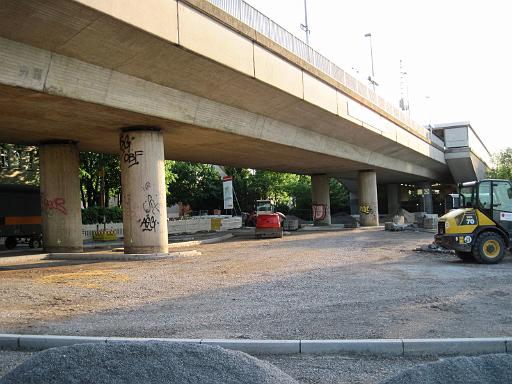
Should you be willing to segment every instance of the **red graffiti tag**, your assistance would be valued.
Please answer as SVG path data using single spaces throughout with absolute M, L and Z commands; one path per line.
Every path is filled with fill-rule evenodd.
M 46 210 L 56 210 L 64 214 L 65 215 L 67 215 L 67 210 L 65 206 L 65 199 L 60 197 L 59 197 L 52 200 L 44 199 L 43 201 L 43 205 Z

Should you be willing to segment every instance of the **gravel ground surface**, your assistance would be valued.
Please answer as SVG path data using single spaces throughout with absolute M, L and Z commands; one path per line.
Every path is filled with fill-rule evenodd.
M 411 249 L 431 242 L 433 235 L 419 232 L 390 233 L 379 230 L 349 230 L 340 232 L 304 233 L 271 240 L 236 240 L 199 247 L 203 255 L 156 261 L 79 263 L 39 261 L 0 263 L 0 333 L 35 333 L 104 336 L 216 338 L 275 338 L 280 339 L 363 338 L 486 337 L 512 335 L 512 259 L 509 255 L 501 264 L 489 266 L 461 262 L 455 256 L 415 252 Z
M 504 354 L 495 354 L 477 357 L 459 357 L 444 359 L 441 361 L 427 364 L 411 368 L 386 381 L 382 384 L 437 384 L 441 383 L 460 384 L 504 384 L 512 382 L 512 356 Z
M 26 361 L 0 379 L 0 384 L 80 384 L 91 383 L 102 384 L 121 383 L 125 384 L 156 383 L 244 384 L 299 384 L 294 379 L 273 365 L 243 353 L 213 346 L 193 344 L 173 344 L 157 342 L 98 344 L 84 344 L 50 349 L 37 354 Z
M 386 358 L 370 357 L 348 357 L 336 355 L 317 356 L 313 355 L 304 355 L 300 356 L 261 356 L 260 358 L 273 364 L 303 384 L 376 384 L 397 374 L 404 370 L 419 364 L 424 364 L 433 361 L 433 359 Z
M 371 357 L 351 357 L 323 355 L 321 356 L 304 355 L 300 356 L 258 356 L 256 357 L 274 365 L 301 383 L 306 384 L 374 384 L 391 377 L 408 368 L 433 361 L 434 359 L 379 358 Z M 0 377 L 32 356 L 34 354 L 23 352 L 0 351 Z

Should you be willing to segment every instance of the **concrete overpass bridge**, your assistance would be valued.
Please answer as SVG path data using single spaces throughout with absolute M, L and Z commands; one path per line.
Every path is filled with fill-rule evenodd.
M 41 183 L 45 245 L 50 250 L 79 250 L 80 205 L 78 188 L 78 151 L 120 152 L 122 169 L 125 246 L 127 252 L 166 252 L 167 236 L 165 207 L 164 158 L 308 174 L 313 175 L 313 201 L 329 205 L 328 176 L 357 181 L 359 200 L 369 208 L 361 218 L 363 225 L 375 225 L 378 221 L 377 185 L 436 181 L 450 183 L 455 179 L 447 163 L 441 127 L 433 134 L 322 56 L 243 2 L 216 0 L 212 2 L 200 0 L 1 0 L 0 16 L 0 142 L 40 145 Z M 485 167 L 487 154 L 475 153 L 468 147 L 468 153 Z M 66 204 L 65 214 L 56 207 L 56 201 Z

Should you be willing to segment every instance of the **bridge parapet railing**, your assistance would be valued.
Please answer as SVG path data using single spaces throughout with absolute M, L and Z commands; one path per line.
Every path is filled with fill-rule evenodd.
M 380 97 L 374 91 L 339 67 L 324 56 L 316 51 L 300 39 L 250 5 L 242 0 L 207 0 L 211 3 L 252 28 L 307 62 L 367 100 L 371 102 L 397 119 L 424 137 L 428 138 L 428 130 L 421 125 L 410 119 L 410 117 L 402 111 Z

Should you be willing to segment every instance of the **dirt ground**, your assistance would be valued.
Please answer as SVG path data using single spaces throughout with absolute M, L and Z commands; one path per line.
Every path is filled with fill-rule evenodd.
M 77 262 L 20 260 L 24 257 L 0 257 L 0 333 L 31 333 L 143 337 L 319 339 L 347 338 L 483 337 L 512 335 L 512 257 L 508 256 L 500 265 L 488 266 L 461 262 L 453 255 L 413 252 L 415 247 L 431 242 L 433 234 L 417 232 L 390 233 L 379 230 L 350 230 L 337 232 L 320 232 L 296 234 L 282 239 L 260 240 L 235 239 L 224 243 L 199 246 L 202 255 L 143 262 Z

